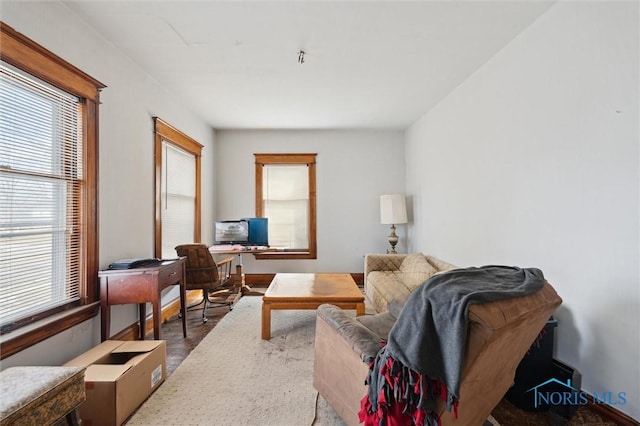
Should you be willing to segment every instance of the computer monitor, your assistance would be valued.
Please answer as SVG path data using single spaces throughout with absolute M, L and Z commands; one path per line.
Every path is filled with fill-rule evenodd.
M 229 220 L 225 221 L 215 221 L 214 244 L 249 244 L 249 221 L 245 220 Z

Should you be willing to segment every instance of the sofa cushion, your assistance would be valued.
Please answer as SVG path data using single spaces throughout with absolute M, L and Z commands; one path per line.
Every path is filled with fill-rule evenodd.
M 397 271 L 373 271 L 368 274 L 367 279 L 368 283 L 365 289 L 366 295 L 373 305 L 376 312 L 386 312 L 388 309 L 388 302 L 399 296 L 408 295 L 410 291 L 401 279 L 401 273 Z
M 438 271 L 430 264 L 422 253 L 413 253 L 408 255 L 407 255 L 400 266 L 401 279 L 407 288 L 411 291 L 413 291 Z
M 396 319 L 398 318 L 411 293 L 406 294 L 402 294 L 395 297 L 388 303 L 388 311 L 391 316 Z

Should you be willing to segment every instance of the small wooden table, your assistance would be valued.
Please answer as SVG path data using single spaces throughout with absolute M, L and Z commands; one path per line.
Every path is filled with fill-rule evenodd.
M 262 298 L 262 339 L 269 340 L 271 328 L 271 310 L 312 310 L 325 303 L 329 303 L 344 309 L 355 309 L 358 316 L 363 315 L 365 311 L 364 296 L 350 274 L 300 273 L 277 273 Z
M 186 258 L 180 258 L 176 260 L 164 261 L 158 266 L 118 270 L 104 270 L 99 272 L 101 309 L 101 340 L 105 342 L 110 336 L 110 305 L 139 303 L 140 340 L 144 340 L 145 336 L 146 306 L 147 301 L 153 304 L 154 339 L 159 340 L 161 335 L 160 323 L 161 319 L 161 291 L 171 285 L 179 285 L 183 332 L 184 337 L 187 337 L 186 322 Z

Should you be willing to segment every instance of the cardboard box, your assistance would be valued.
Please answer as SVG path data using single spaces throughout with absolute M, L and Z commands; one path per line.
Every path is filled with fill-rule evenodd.
M 165 340 L 121 341 L 107 340 L 65 364 L 67 366 L 75 366 L 86 367 L 85 376 L 86 401 L 78 407 L 83 426 L 120 426 L 166 378 L 166 344 Z

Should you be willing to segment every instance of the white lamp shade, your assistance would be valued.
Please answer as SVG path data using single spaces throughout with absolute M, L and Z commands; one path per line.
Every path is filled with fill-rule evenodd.
M 403 194 L 380 195 L 380 210 L 381 224 L 402 224 L 407 223 L 407 215 L 405 197 Z

